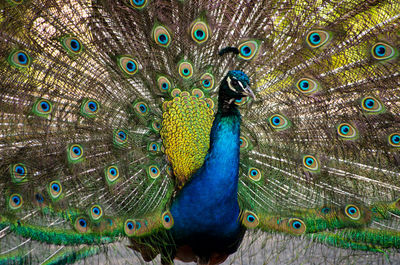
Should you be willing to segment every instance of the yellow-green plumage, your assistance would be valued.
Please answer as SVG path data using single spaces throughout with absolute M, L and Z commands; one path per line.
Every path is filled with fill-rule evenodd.
M 136 264 L 156 258 L 156 263 L 170 264 L 175 259 L 202 264 L 217 264 L 228 259 L 232 264 L 399 263 L 400 242 L 400 58 L 400 3 L 389 0 L 365 1 L 307 1 L 105 0 L 3 0 L 0 4 L 0 264 L 71 264 L 83 261 L 92 264 Z M 256 99 L 243 96 L 249 80 Z M 214 247 L 219 242 L 226 242 L 226 246 Z

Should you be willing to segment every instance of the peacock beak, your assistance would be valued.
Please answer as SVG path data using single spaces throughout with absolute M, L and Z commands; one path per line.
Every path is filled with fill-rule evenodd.
M 244 95 L 252 97 L 255 101 L 256 99 L 256 97 L 250 87 L 250 86 L 247 85 L 244 89 L 243 93 Z

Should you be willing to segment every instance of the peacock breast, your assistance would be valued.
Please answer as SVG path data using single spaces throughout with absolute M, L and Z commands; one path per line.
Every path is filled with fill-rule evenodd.
M 239 207 L 237 199 L 237 191 L 239 167 L 239 151 L 240 119 L 222 118 L 217 116 L 211 129 L 210 142 L 210 148 L 205 158 L 205 161 L 201 168 L 193 175 L 191 179 L 183 188 L 173 203 L 171 208 L 171 212 L 174 217 L 175 222 L 171 232 L 176 240 L 182 244 L 197 245 L 201 242 L 213 245 L 223 245 L 227 246 L 233 244 L 238 238 L 241 233 L 241 228 L 239 222 Z

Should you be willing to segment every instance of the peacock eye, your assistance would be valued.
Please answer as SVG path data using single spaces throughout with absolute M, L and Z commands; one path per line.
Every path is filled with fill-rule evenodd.
M 172 216 L 170 212 L 168 211 L 166 212 L 164 212 L 161 217 L 163 222 L 163 226 L 167 229 L 173 228 L 171 227 L 174 225 L 174 221 Z
M 69 162 L 74 163 L 76 163 L 82 161 L 83 157 L 83 149 L 81 145 L 77 144 L 72 144 L 69 148 L 67 154 L 68 154 L 68 158 Z
M 239 53 L 239 57 L 242 59 L 246 60 L 250 60 L 255 57 L 258 52 L 259 48 L 259 42 L 255 40 L 249 40 L 242 43 L 238 46 Z
M 23 204 L 23 200 L 20 194 L 13 194 L 10 196 L 9 203 L 9 207 L 13 210 L 19 209 L 22 205 Z
M 124 231 L 127 236 L 133 236 L 135 233 L 140 227 L 137 227 L 138 223 L 139 225 L 141 224 L 132 219 L 129 219 L 125 221 L 124 227 Z
M 259 181 L 261 179 L 262 175 L 260 170 L 256 168 L 253 167 L 249 169 L 248 173 L 248 177 L 251 179 L 255 181 Z
M 166 47 L 165 48 L 169 46 L 171 42 L 171 36 L 169 32 L 166 27 L 160 25 L 153 28 L 153 38 L 156 43 L 157 44 L 162 47 Z
M 374 58 L 378 60 L 384 60 L 389 59 L 395 56 L 396 54 L 396 50 L 391 46 L 385 43 L 379 42 L 373 46 L 371 51 Z
M 160 171 L 157 165 L 150 165 L 147 170 L 147 173 L 149 177 L 155 179 L 159 177 L 160 175 Z
M 22 69 L 23 68 L 29 67 L 30 63 L 31 63 L 31 59 L 28 54 L 27 52 L 20 50 L 16 51 L 15 51 L 10 54 L 8 59 L 9 63 L 15 67 Z
M 50 197 L 54 200 L 58 199 L 62 193 L 62 186 L 60 182 L 58 181 L 53 181 L 49 184 L 49 188 L 48 190 Z
M 191 36 L 194 41 L 199 44 L 203 43 L 208 40 L 209 35 L 209 31 L 208 26 L 205 22 L 201 21 L 196 21 L 198 22 L 194 22 L 191 28 Z
M 377 114 L 381 113 L 385 111 L 384 105 L 376 98 L 371 96 L 370 96 L 363 98 L 361 101 L 361 106 L 364 112 L 368 114 Z
M 40 193 L 36 193 L 38 194 L 35 194 L 35 198 L 38 203 L 43 203 L 44 202 L 44 198 L 43 195 L 40 194 Z
M 118 167 L 114 166 L 110 166 L 105 169 L 105 177 L 108 184 L 111 185 L 119 178 L 119 172 Z
M 69 36 L 66 36 L 61 39 L 61 43 L 65 50 L 71 55 L 76 55 L 80 54 L 83 50 L 83 46 L 81 42 L 77 38 Z
M 303 94 L 308 95 L 314 94 L 314 93 L 318 91 L 319 87 L 318 83 L 315 81 L 311 79 L 307 78 L 301 78 L 296 84 L 297 89 Z
M 183 61 L 179 64 L 178 69 L 178 71 L 181 77 L 185 79 L 189 79 L 193 74 L 193 67 L 191 63 L 184 61 Z
M 296 218 L 291 218 L 288 223 L 289 227 L 289 231 L 294 234 L 302 234 L 306 231 L 306 227 L 305 223 L 301 220 Z
M 139 9 L 143 9 L 146 6 L 148 1 L 146 0 L 131 0 L 129 1 L 131 6 L 135 8 L 141 10 Z
M 212 89 L 214 85 L 214 79 L 213 75 L 209 73 L 204 73 L 206 74 L 203 74 L 200 80 L 201 80 L 201 85 L 203 89 L 208 90 Z
M 328 207 L 323 207 L 321 210 L 322 213 L 325 214 L 329 214 L 331 211 L 332 210 Z
M 90 216 L 93 221 L 97 221 L 98 220 L 102 217 L 103 213 L 101 206 L 97 205 L 95 205 L 91 207 L 90 212 Z
M 258 226 L 259 222 L 258 216 L 254 213 L 246 210 L 244 213 L 243 217 L 243 221 L 242 221 L 244 225 L 248 228 L 254 228 Z
M 128 76 L 132 76 L 136 73 L 138 72 L 138 64 L 136 60 L 129 56 L 119 56 L 117 59 L 117 63 L 121 71 Z
M 159 88 L 161 92 L 165 92 L 169 90 L 171 86 L 171 82 L 167 77 L 163 76 L 159 76 L 157 79 L 157 83 Z
M 346 123 L 342 123 L 337 126 L 337 131 L 339 135 L 342 139 L 351 140 L 353 140 L 357 138 L 358 134 L 356 128 L 351 125 L 352 124 Z
M 38 116 L 45 117 L 47 117 L 52 111 L 52 105 L 49 100 L 44 99 L 40 99 L 36 101 L 33 107 L 33 113 Z
M 118 129 L 120 130 L 115 130 L 114 135 L 114 142 L 118 148 L 119 147 L 124 146 L 128 141 L 128 135 L 126 131 L 122 129 Z
M 195 88 L 197 89 L 193 89 L 192 91 L 192 95 L 197 98 L 203 98 L 204 96 L 204 92 L 202 90 Z
M 400 146 L 400 134 L 398 133 L 394 133 L 390 135 L 389 135 L 388 139 L 391 146 L 399 148 Z
M 350 218 L 353 220 L 357 220 L 360 219 L 361 215 L 360 211 L 358 207 L 354 205 L 347 205 L 345 208 L 345 214 Z
M 81 115 L 82 115 L 88 118 L 92 118 L 95 117 L 99 110 L 99 103 L 95 100 L 89 99 L 85 99 L 82 103 L 80 111 Z
M 27 176 L 27 170 L 24 164 L 19 163 L 11 166 L 10 171 L 11 169 L 11 175 L 12 181 L 16 183 L 24 181 Z
M 77 231 L 81 233 L 85 233 L 89 231 L 89 224 L 85 217 L 80 217 L 76 219 L 75 224 L 74 226 Z
M 237 80 L 235 79 L 234 78 L 231 82 L 231 83 L 233 86 L 237 86 L 239 84 Z
M 303 166 L 307 169 L 311 171 L 318 171 L 319 169 L 319 164 L 317 159 L 316 158 L 316 157 L 309 155 L 305 155 L 303 158 Z
M 308 45 L 312 48 L 318 48 L 322 46 L 327 43 L 330 39 L 331 37 L 329 32 L 322 30 L 312 30 L 307 34 L 306 41 Z
M 289 120 L 282 115 L 278 114 L 273 114 L 269 119 L 269 123 L 272 128 L 279 131 L 281 130 L 285 130 L 285 129 L 289 128 L 290 124 Z

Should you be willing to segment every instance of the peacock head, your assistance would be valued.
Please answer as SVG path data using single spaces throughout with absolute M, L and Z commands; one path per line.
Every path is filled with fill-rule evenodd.
M 234 70 L 228 72 L 228 73 L 221 83 L 220 88 L 219 94 L 219 98 L 222 102 L 221 103 L 230 105 L 234 103 L 235 100 L 239 100 L 244 97 L 249 96 L 255 99 L 255 95 L 250 88 L 250 80 L 248 76 L 243 72 L 238 70 Z

